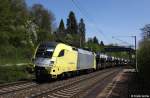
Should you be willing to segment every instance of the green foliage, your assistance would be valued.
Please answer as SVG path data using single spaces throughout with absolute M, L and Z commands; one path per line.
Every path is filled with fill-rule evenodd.
M 61 20 L 58 28 L 58 32 L 60 33 L 64 33 L 65 29 L 64 23 L 62 18 Z
M 146 80 L 150 80 L 150 76 L 149 78 L 150 73 L 149 68 L 150 70 L 150 40 L 145 40 L 141 42 L 138 50 L 138 57 L 137 55 L 138 59 L 138 67 L 140 75 Z
M 54 38 L 51 32 L 52 32 L 52 26 L 54 19 L 54 17 L 52 13 L 44 8 L 42 5 L 38 4 L 34 5 L 32 9 L 30 10 L 29 11 L 26 5 L 25 0 L 0 0 L 0 44 L 0 64 L 8 63 L 12 63 L 15 61 L 22 61 L 22 59 L 26 59 L 23 61 L 30 60 L 31 57 L 35 47 L 36 47 L 39 42 L 43 41 L 54 40 Z
M 72 45 L 78 47 L 80 47 L 80 39 L 81 41 L 80 36 L 79 34 L 71 34 L 72 38 L 71 41 L 72 39 Z
M 22 41 L 25 40 L 25 22 L 28 16 L 25 1 L 23 0 L 0 0 L 0 10 L 1 8 L 0 16 L 1 14 L 0 21 L 0 59 L 1 57 L 0 62 L 1 64 L 2 60 L 2 59 L 7 58 L 12 58 L 18 54 L 14 51 L 19 50 L 16 48 L 23 46 Z
M 59 26 L 56 32 L 54 33 L 55 41 L 61 42 L 65 43 L 66 39 L 65 40 L 66 35 L 66 31 L 65 33 L 66 29 L 65 28 L 63 19 L 61 19 Z
M 37 32 L 36 31 L 37 35 L 37 43 L 40 43 L 41 42 L 50 40 L 51 35 L 52 36 L 51 32 L 52 34 L 52 27 L 54 19 L 55 19 L 53 14 L 51 14 L 53 13 L 47 10 L 40 4 L 36 4 L 34 5 L 33 6 L 31 12 L 32 19 L 35 24 L 36 25 L 38 30 L 36 30 Z
M 88 43 L 92 43 L 99 44 L 99 41 L 95 35 L 93 38 L 89 38 L 88 41 Z
M 104 46 L 103 40 L 102 42 L 101 40 L 100 45 Z
M 23 23 L 25 21 L 24 17 L 21 17 L 22 13 L 19 12 L 22 12 L 23 9 L 21 9 L 24 5 L 23 1 L 19 1 L 15 4 L 17 5 L 14 5 L 14 2 L 18 0 L 11 0 L 13 1 L 7 0 L 3 1 L 1 0 L 0 3 L 1 1 L 0 6 L 1 11 L 0 13 L 1 17 L 0 18 L 0 34 L 1 36 L 0 41 L 0 45 L 6 45 L 10 43 L 8 42 L 14 43 L 12 44 L 16 44 L 15 37 L 18 41 L 18 39 L 21 40 L 22 40 L 22 38 L 18 38 L 17 36 L 24 33 L 23 31 L 22 33 Z M 17 3 L 21 4 L 20 5 L 18 8 Z M 18 32 L 20 32 L 19 34 L 15 34 Z
M 7 33 L 9 32 L 1 31 L 0 34 L 0 43 L 1 47 L 3 45 L 8 45 L 9 41 L 8 43 L 9 37 Z
M 26 70 L 26 66 L 0 66 L 0 83 L 12 82 L 26 79 L 30 79 L 32 77 Z
M 65 28 L 63 20 L 61 19 L 59 26 L 57 30 L 54 34 L 55 35 L 55 39 L 56 41 L 65 43 L 78 47 L 84 47 L 85 43 L 85 25 L 83 19 L 81 19 L 79 24 L 77 23 L 76 18 L 74 12 L 71 11 L 69 14 L 67 21 L 66 28 L 65 30 Z
M 150 39 L 150 24 L 146 24 L 141 30 L 142 30 L 142 33 L 143 39 Z
M 69 14 L 67 21 L 67 33 L 71 33 L 76 34 L 78 33 L 78 26 L 74 12 L 71 11 Z
M 91 51 L 98 52 L 103 51 L 103 47 L 100 46 L 100 45 L 93 43 L 87 43 L 85 47 L 88 47 Z
M 98 44 L 99 44 L 99 42 L 96 36 L 94 36 L 93 41 L 93 43 Z
M 122 51 L 119 52 L 119 51 L 118 52 L 107 52 L 106 54 L 110 55 L 115 57 L 119 57 L 119 58 L 126 58 L 126 59 L 129 59 L 129 53 L 128 52 L 122 52 Z M 106 45 L 104 46 L 105 48 L 111 48 L 115 46 L 117 47 L 118 45 L 117 44 L 109 44 L 109 45 Z M 101 44 L 103 44 L 102 42 Z M 103 46 L 103 45 L 102 45 Z
M 107 54 L 115 57 L 124 58 L 128 59 L 129 58 L 129 54 L 126 52 L 109 52 L 111 53 L 108 52 Z
M 86 34 L 84 21 L 83 19 L 80 19 L 80 22 L 78 27 L 79 31 L 78 29 L 80 37 L 80 41 L 81 47 L 83 47 L 85 43 L 85 32 Z
M 150 70 L 149 72 L 150 66 L 150 24 L 148 24 L 144 26 L 141 30 L 142 30 L 142 33 L 143 37 L 142 35 L 143 38 L 141 42 L 139 44 L 139 48 L 137 52 L 138 52 L 137 57 L 138 63 L 137 61 L 139 74 L 143 79 L 144 77 L 144 81 L 149 82 L 150 80 L 150 76 L 149 78 Z
M 104 52 L 104 46 L 103 46 L 98 43 L 98 39 L 95 37 L 93 38 L 89 38 L 87 42 L 85 47 L 87 47 L 93 51 L 96 52 Z M 96 38 L 96 41 L 93 40 Z
M 30 58 L 31 58 L 33 54 L 31 53 L 33 53 L 33 49 L 28 45 L 25 47 L 17 47 L 17 48 L 11 45 L 7 46 L 4 46 L 0 47 L 0 52 L 1 50 L 0 57 L 0 65 L 10 64 L 23 63 L 30 62 Z
M 66 27 L 67 36 L 65 37 L 66 41 L 64 41 L 74 46 L 79 47 L 80 47 L 80 36 L 78 32 L 78 24 L 76 20 L 76 18 L 74 12 L 71 11 L 69 14 L 67 21 L 67 29 Z

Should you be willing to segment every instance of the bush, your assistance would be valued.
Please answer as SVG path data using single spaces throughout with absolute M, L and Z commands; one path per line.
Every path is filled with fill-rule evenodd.
M 27 72 L 26 69 L 27 68 L 24 64 L 24 66 L 0 66 L 0 83 L 12 82 L 22 80 L 31 79 L 31 77 L 32 75 Z
M 138 60 L 138 67 L 140 76 L 146 81 L 149 81 L 150 79 L 150 75 L 149 77 L 150 73 L 150 40 L 145 40 L 141 42 L 138 50 L 138 56 L 137 54 Z
M 11 64 L 22 63 L 26 63 L 30 62 L 31 59 L 33 54 L 33 50 L 32 47 L 31 47 L 27 45 L 23 47 L 17 47 L 17 48 L 11 45 L 6 45 L 4 46 L 0 46 L 0 65 Z

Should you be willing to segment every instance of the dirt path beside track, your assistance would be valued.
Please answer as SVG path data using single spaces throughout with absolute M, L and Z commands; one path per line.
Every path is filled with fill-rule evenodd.
M 96 86 L 92 88 L 91 92 L 88 93 L 85 98 L 128 98 L 129 94 L 128 93 L 129 90 L 127 89 L 129 88 L 128 85 L 130 81 L 131 83 L 131 79 L 135 70 L 130 68 L 126 68 L 124 69 L 115 76 L 113 77 L 108 78 L 107 80 L 103 80 L 102 82 L 99 82 L 99 84 L 95 85 Z

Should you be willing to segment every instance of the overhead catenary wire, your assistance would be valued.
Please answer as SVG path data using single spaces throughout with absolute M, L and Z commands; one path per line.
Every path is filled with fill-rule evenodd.
M 95 22 L 93 18 L 89 17 L 90 16 L 88 12 L 82 7 L 83 8 L 79 7 L 82 6 L 78 4 L 80 3 L 76 0 L 76 2 L 73 0 L 71 0 L 73 4 L 74 4 L 77 9 L 78 7 L 78 9 L 81 13 L 82 14 L 91 22 L 93 23 L 93 24 L 96 28 L 96 29 L 102 36 L 103 34 L 103 38 L 104 37 L 107 39 L 106 35 L 103 33 L 101 29 L 98 29 L 100 28 L 96 26 L 98 25 L 95 25 Z M 106 39 L 105 41 L 107 41 Z
M 116 38 L 117 37 L 112 36 L 112 38 L 121 42 L 127 45 L 132 46 L 131 43 L 129 43 L 120 39 Z
M 93 18 L 89 17 L 87 17 L 91 15 L 82 7 L 81 9 L 80 5 L 81 6 L 77 0 L 76 1 L 76 2 L 73 0 L 72 1 L 75 5 L 80 11 L 80 12 L 84 14 L 86 18 L 90 20 L 90 21 L 94 23 L 94 24 L 97 28 L 97 29 L 102 35 L 106 35 L 102 32 L 103 31 L 99 29 L 95 24 L 95 20 Z M 78 3 L 78 4 L 77 5 L 77 3 Z

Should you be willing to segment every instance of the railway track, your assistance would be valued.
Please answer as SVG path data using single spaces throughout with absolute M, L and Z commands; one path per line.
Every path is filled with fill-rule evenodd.
M 38 84 L 27 87 L 26 87 L 23 89 L 19 89 L 11 92 L 5 93 L 4 92 L 1 96 L 0 94 L 0 98 L 48 98 L 46 97 L 53 98 L 62 98 L 71 97 L 73 98 L 79 95 L 79 93 L 89 88 L 93 85 L 102 80 L 110 76 L 119 71 L 120 71 L 120 68 L 109 68 L 111 69 L 107 69 L 103 70 L 88 74 L 75 77 L 64 80 L 57 81 L 49 83 L 45 83 L 40 85 L 36 85 Z M 13 88 L 12 86 L 11 88 Z
M 31 96 L 31 98 L 78 98 L 80 97 L 80 93 L 84 90 L 85 90 L 91 87 L 95 84 L 101 80 L 102 80 L 109 77 L 110 76 L 114 75 L 114 73 L 118 73 L 118 71 L 116 70 L 114 70 L 110 72 L 108 71 L 104 74 L 102 76 L 98 74 L 94 75 L 94 76 L 83 79 L 78 81 L 73 81 L 75 82 L 69 83 L 67 84 L 56 88 L 52 90 L 43 91 L 42 93 L 38 94 L 34 95 L 36 96 Z
M 4 87 L 6 87 L 16 85 L 23 83 L 29 82 L 27 81 L 17 81 L 19 82 L 14 82 L 8 83 L 0 84 L 0 89 Z
M 38 84 L 34 82 L 28 81 L 18 81 L 20 82 L 15 82 L 2 85 L 0 85 L 0 95 L 1 95 L 9 93 L 18 91 L 24 89 L 35 86 L 39 85 Z

